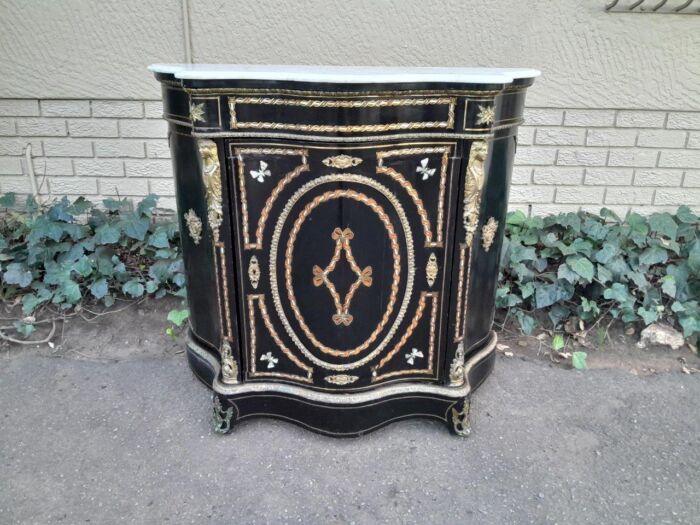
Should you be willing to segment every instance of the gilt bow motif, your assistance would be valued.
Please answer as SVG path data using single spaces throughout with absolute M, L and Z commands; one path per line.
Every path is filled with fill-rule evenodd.
M 367 266 L 361 270 L 352 253 L 350 242 L 354 235 L 350 228 L 343 229 L 335 227 L 331 236 L 336 242 L 335 250 L 329 264 L 323 269 L 316 264 L 313 268 L 313 284 L 318 287 L 323 285 L 327 287 L 333 299 L 337 311 L 332 317 L 334 324 L 348 326 L 353 322 L 353 317 L 349 312 L 351 302 L 355 293 L 360 286 L 370 287 L 372 283 L 372 266 Z M 343 301 L 334 284 L 329 277 L 336 267 L 343 253 L 351 269 L 356 275 L 357 279 L 351 286 Z

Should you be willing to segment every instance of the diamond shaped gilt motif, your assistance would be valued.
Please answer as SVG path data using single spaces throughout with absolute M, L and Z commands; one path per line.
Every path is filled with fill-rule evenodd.
M 354 235 L 350 228 L 343 229 L 335 228 L 331 236 L 336 242 L 335 250 L 329 264 L 323 269 L 316 265 L 313 268 L 313 284 L 318 287 L 324 284 L 328 289 L 334 302 L 336 313 L 332 315 L 333 322 L 337 325 L 349 326 L 353 320 L 353 316 L 349 313 L 350 305 L 354 295 L 360 286 L 370 287 L 372 283 L 372 267 L 368 266 L 361 270 L 352 253 L 350 242 Z M 358 279 L 350 287 L 343 300 L 329 277 L 336 267 L 343 254 Z

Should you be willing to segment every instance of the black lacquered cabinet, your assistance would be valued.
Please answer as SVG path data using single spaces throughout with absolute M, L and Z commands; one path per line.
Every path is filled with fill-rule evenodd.
M 195 374 L 214 391 L 214 429 L 228 433 L 237 421 L 256 416 L 277 417 L 335 437 L 359 435 L 408 416 L 443 419 L 456 434 L 469 434 L 469 396 L 493 368 L 495 339 L 492 329 L 496 281 L 511 168 L 526 90 L 538 73 L 530 70 L 299 68 L 158 65 L 151 68 L 163 86 L 164 116 L 169 122 L 189 295 L 191 327 L 188 338 L 188 357 Z

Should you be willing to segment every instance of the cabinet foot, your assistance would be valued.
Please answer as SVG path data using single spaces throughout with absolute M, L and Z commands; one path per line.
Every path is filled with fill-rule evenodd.
M 222 434 L 229 434 L 232 430 L 235 419 L 233 416 L 233 406 L 229 405 L 227 409 L 224 409 L 220 398 L 216 393 L 213 397 L 212 424 L 212 428 L 214 432 Z
M 457 436 L 466 437 L 471 434 L 471 422 L 470 418 L 471 402 L 469 397 L 468 397 L 454 405 L 451 410 L 451 429 Z

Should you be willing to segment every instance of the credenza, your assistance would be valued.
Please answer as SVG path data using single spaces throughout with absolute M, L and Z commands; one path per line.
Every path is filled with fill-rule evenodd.
M 331 436 L 358 436 L 403 418 L 423 417 L 441 420 L 457 435 L 469 435 L 470 396 L 494 367 L 496 336 L 492 329 L 496 286 L 511 170 L 526 91 L 539 73 L 528 69 L 328 67 L 157 64 L 149 67 L 162 86 L 164 118 L 168 121 L 190 313 L 186 355 L 196 376 L 213 390 L 213 429 L 228 434 L 238 422 L 254 417 L 276 417 Z

